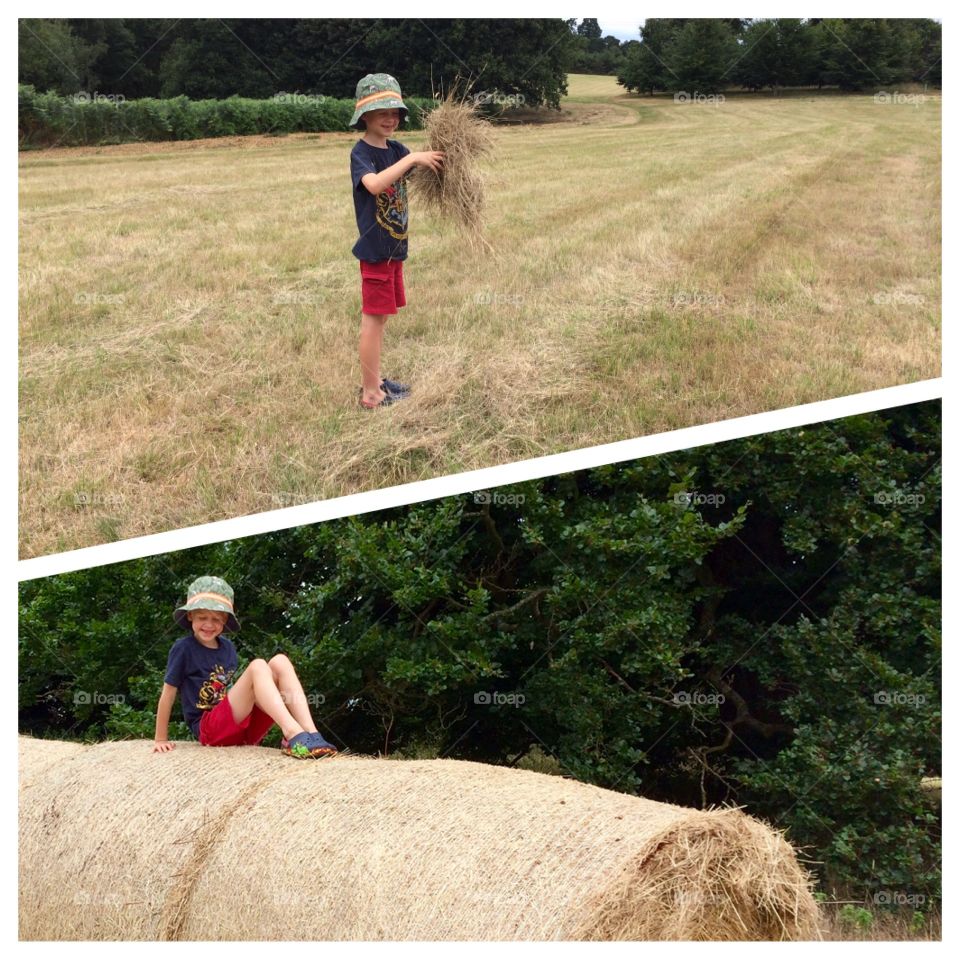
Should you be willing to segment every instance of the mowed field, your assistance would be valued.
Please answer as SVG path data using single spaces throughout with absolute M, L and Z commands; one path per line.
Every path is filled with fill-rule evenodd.
M 389 408 L 366 412 L 358 406 L 359 270 L 350 252 L 356 233 L 348 170 L 352 133 L 53 150 L 20 156 L 20 549 L 28 557 L 937 376 L 940 372 L 940 98 L 879 103 L 871 95 L 731 96 L 721 103 L 675 103 L 672 97 L 624 97 L 611 78 L 573 77 L 559 122 L 498 126 L 486 216 L 494 255 L 472 254 L 454 229 L 411 205 L 410 257 L 405 266 L 408 306 L 387 323 L 382 373 L 412 384 L 414 396 Z M 413 151 L 424 147 L 423 133 L 400 134 Z

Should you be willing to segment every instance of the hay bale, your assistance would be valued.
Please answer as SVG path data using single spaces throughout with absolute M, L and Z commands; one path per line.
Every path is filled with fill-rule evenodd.
M 67 741 L 49 740 L 20 736 L 18 740 L 18 771 L 20 788 L 24 786 L 25 780 L 29 783 L 32 779 L 42 775 L 48 768 L 84 750 L 85 746 L 79 743 Z
M 782 836 L 737 810 L 698 811 L 628 796 L 554 776 L 454 760 L 398 761 L 346 756 L 319 762 L 295 762 L 263 747 L 209 748 L 184 743 L 168 754 L 152 754 L 148 741 L 107 743 L 87 748 L 26 779 L 20 797 L 20 938 L 176 940 L 796 939 L 814 935 L 816 912 L 806 876 Z M 32 770 L 32 744 L 23 744 L 24 766 Z
M 484 175 L 477 163 L 492 151 L 491 124 L 479 116 L 475 102 L 458 98 L 453 90 L 439 105 L 425 115 L 424 124 L 428 140 L 428 149 L 445 153 L 442 169 L 438 172 L 419 165 L 410 173 L 409 183 L 417 201 L 442 219 L 453 220 L 474 249 L 490 247 L 483 234 L 486 196 Z

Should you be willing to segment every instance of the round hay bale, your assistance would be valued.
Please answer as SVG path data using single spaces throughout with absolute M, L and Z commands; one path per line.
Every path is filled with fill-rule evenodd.
M 23 736 L 18 736 L 18 768 L 20 788 L 24 786 L 25 779 L 40 776 L 49 767 L 84 750 L 86 745 L 74 742 L 40 739 Z
M 456 760 L 400 761 L 353 757 L 296 762 L 264 747 L 208 748 L 186 742 L 167 754 L 154 754 L 146 741 L 90 746 L 24 779 L 20 797 L 20 939 L 192 940 L 797 939 L 815 935 L 816 911 L 806 874 L 781 835 L 738 810 L 698 811 L 632 797 L 554 776 Z M 23 744 L 23 765 L 32 773 L 33 748 Z

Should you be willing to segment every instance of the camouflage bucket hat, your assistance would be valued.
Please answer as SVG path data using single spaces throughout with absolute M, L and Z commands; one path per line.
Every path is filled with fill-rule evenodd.
M 174 611 L 173 616 L 176 622 L 187 631 L 192 628 L 187 616 L 187 612 L 201 609 L 219 611 L 227 614 L 227 620 L 223 632 L 236 633 L 241 626 L 234 613 L 234 591 L 225 580 L 214 576 L 202 576 L 193 581 L 188 588 L 186 603 Z
M 372 110 L 398 108 L 401 112 L 400 123 L 404 122 L 409 111 L 403 102 L 399 85 L 393 77 L 384 73 L 366 75 L 357 84 L 355 111 L 349 125 L 352 129 L 359 129 L 358 122 L 363 114 Z

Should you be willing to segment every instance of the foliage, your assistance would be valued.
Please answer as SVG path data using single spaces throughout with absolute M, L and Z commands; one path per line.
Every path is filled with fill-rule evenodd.
M 935 20 L 919 18 L 849 18 L 815 19 L 781 18 L 742 20 L 649 18 L 641 29 L 641 42 L 625 52 L 617 74 L 619 82 L 629 90 L 644 93 L 685 90 L 709 93 L 738 86 L 753 90 L 795 86 L 835 86 L 846 90 L 869 89 L 905 83 L 941 84 L 941 25 Z
M 51 145 L 84 145 L 144 141 L 179 140 L 251 134 L 279 135 L 300 131 L 346 131 L 354 110 L 354 100 L 338 100 L 322 96 L 282 95 L 265 101 L 235 97 L 219 100 L 190 101 L 185 95 L 166 100 L 144 99 L 130 101 L 62 97 L 53 93 L 38 94 L 32 87 L 22 85 L 19 89 L 19 131 L 21 148 Z M 421 128 L 423 115 L 433 107 L 433 101 L 408 97 L 405 101 L 411 109 L 406 128 Z
M 475 81 L 475 91 L 520 97 L 525 104 L 558 107 L 577 42 L 566 20 L 555 18 L 483 19 L 218 18 L 32 20 L 21 30 L 19 83 L 63 95 L 99 91 L 113 97 L 206 100 L 233 97 L 262 100 L 282 92 L 331 95 L 334 99 L 352 99 L 358 80 L 368 72 L 387 72 L 398 78 L 405 96 L 432 98 L 441 86 L 444 91 L 458 78 Z
M 870 903 L 931 902 L 939 896 L 939 810 L 920 792 L 920 777 L 940 772 L 940 521 L 939 404 L 931 402 L 568 474 L 23 584 L 20 591 L 20 729 L 49 737 L 149 736 L 168 649 L 178 634 L 169 615 L 193 577 L 210 571 L 234 585 L 243 629 L 236 639 L 243 660 L 286 652 L 293 658 L 327 736 L 360 752 L 459 757 L 514 765 L 535 749 L 581 780 L 686 805 L 736 803 L 782 827 L 815 863 L 824 885 L 862 890 Z M 123 703 L 76 699 L 77 689 L 124 696 Z

